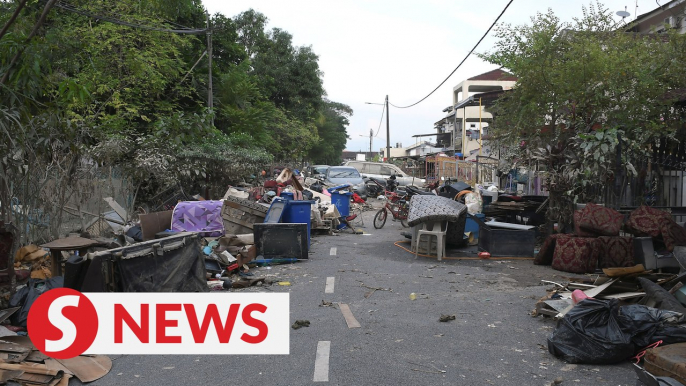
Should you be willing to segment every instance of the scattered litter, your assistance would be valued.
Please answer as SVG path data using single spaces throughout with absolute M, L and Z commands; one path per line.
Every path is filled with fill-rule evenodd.
M 302 328 L 300 327 L 309 327 L 310 325 L 310 321 L 308 320 L 296 320 L 296 322 L 292 325 L 292 329 L 296 329 L 295 330 Z
M 283 281 L 276 283 L 281 286 L 291 286 L 291 283 L 288 281 Z
M 323 307 L 331 307 L 336 308 L 335 304 L 331 302 L 329 302 L 322 300 L 322 303 L 318 306 Z
M 409 296 L 409 299 L 413 301 L 416 300 L 417 297 L 415 293 L 411 293 Z
M 439 317 L 439 322 L 446 322 L 457 319 L 455 315 L 447 315 L 441 314 L 440 319 Z

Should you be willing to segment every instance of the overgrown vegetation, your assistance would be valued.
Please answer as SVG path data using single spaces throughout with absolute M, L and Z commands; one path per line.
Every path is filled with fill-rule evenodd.
M 75 0 L 69 3 L 83 13 L 119 20 L 132 25 L 122 25 L 64 10 L 64 3 L 28 1 L 14 20 L 11 16 L 23 1 L 0 1 L 0 25 L 8 27 L 0 40 L 0 155 L 0 202 L 3 221 L 14 221 L 25 238 L 38 226 L 44 238 L 59 236 L 63 207 L 71 205 L 80 214 L 79 203 L 91 198 L 83 192 L 97 192 L 103 196 L 114 195 L 110 177 L 115 174 L 122 201 L 132 209 L 166 187 L 176 185 L 216 196 L 222 194 L 227 184 L 236 184 L 273 163 L 337 162 L 347 139 L 346 128 L 351 111 L 349 107 L 326 99 L 317 57 L 310 47 L 294 47 L 290 33 L 277 28 L 267 30 L 267 16 L 250 10 L 231 18 L 220 14 L 212 15 L 212 74 L 214 109 L 208 110 L 209 73 L 206 35 L 157 31 L 146 27 L 161 29 L 205 28 L 206 14 L 200 0 L 146 1 L 123 0 L 118 2 Z

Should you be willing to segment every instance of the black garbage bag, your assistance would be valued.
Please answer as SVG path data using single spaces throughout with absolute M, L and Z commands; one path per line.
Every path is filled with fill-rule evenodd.
M 609 300 L 585 299 L 575 306 L 559 321 L 555 330 L 548 339 L 548 348 L 550 353 L 570 363 L 601 364 L 611 364 L 623 361 L 633 356 L 644 347 L 658 340 L 663 340 L 665 344 L 686 342 L 686 329 L 667 324 L 681 320 L 681 315 L 670 311 L 659 310 L 639 305 L 631 305 L 620 308 L 616 299 Z
M 51 289 L 63 287 L 63 278 L 59 276 L 48 279 L 29 279 L 27 285 L 15 293 L 10 300 L 9 307 L 21 307 L 17 312 L 12 315 L 11 320 L 13 325 L 16 326 L 27 327 L 27 319 L 30 308 L 36 299 L 43 293 Z

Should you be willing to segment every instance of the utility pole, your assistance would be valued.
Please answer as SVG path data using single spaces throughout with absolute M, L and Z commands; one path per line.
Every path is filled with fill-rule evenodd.
M 390 153 L 390 138 L 389 117 L 389 106 L 388 95 L 386 95 L 385 103 L 386 105 L 386 120 L 387 126 L 386 130 L 387 142 L 386 150 L 387 162 L 390 163 L 390 158 L 391 160 Z
M 371 162 L 372 156 L 373 158 L 372 149 L 373 133 L 373 129 L 370 128 L 370 146 L 369 150 L 370 154 L 369 156 Z
M 212 59 L 213 55 L 212 50 L 212 32 L 210 22 L 210 18 L 209 13 L 206 13 L 207 27 L 207 43 L 208 65 L 209 69 L 208 72 L 209 76 L 208 81 L 208 107 L 209 111 L 213 114 L 213 91 L 212 68 Z M 214 116 L 212 116 L 211 121 L 211 125 L 214 126 Z

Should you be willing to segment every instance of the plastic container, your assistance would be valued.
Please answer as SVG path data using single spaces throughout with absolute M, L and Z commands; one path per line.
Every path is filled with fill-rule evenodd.
M 331 200 L 338 210 L 342 217 L 348 217 L 350 214 L 350 202 L 352 193 L 348 192 L 332 192 L 331 195 Z
M 286 200 L 294 200 L 294 194 L 291 192 L 282 192 L 279 196 Z
M 464 233 L 471 232 L 472 232 L 473 235 L 475 240 L 478 240 L 479 236 L 479 224 L 470 217 L 472 216 L 476 217 L 482 221 L 486 218 L 484 214 L 477 214 L 475 215 L 471 215 L 466 218 Z
M 303 223 L 307 224 L 308 246 L 308 250 L 310 243 L 311 221 L 311 206 L 315 201 L 308 201 L 292 200 L 288 201 L 282 217 L 281 222 L 286 223 Z

